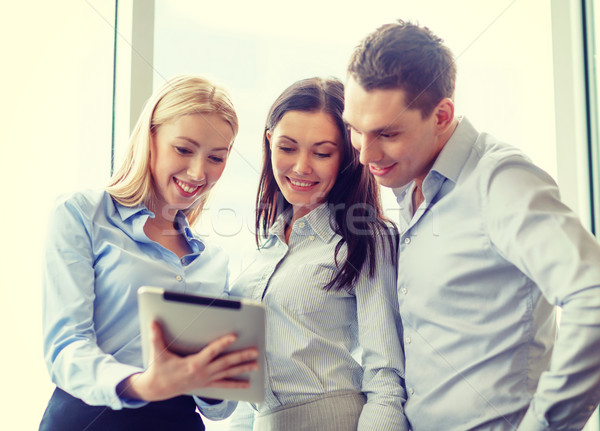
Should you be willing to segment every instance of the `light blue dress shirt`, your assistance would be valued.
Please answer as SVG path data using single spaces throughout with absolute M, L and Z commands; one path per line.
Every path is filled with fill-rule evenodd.
M 396 279 L 396 266 L 390 259 L 389 250 L 380 244 L 376 270 L 373 278 L 368 277 L 368 264 L 364 267 L 358 280 L 351 291 L 326 291 L 322 288 L 337 274 L 334 259 L 335 246 L 341 238 L 329 227 L 330 211 L 327 204 L 323 204 L 294 222 L 288 245 L 285 241 L 285 222 L 283 214 L 272 226 L 269 237 L 254 260 L 231 286 L 231 295 L 251 298 L 265 303 L 267 315 L 267 389 L 265 401 L 252 407 L 262 413 L 287 404 L 306 401 L 321 394 L 338 391 L 361 391 L 368 397 L 359 420 L 358 430 L 408 430 L 402 407 L 406 397 L 403 385 L 403 356 L 399 339 L 400 327 L 395 287 Z M 253 429 L 243 406 L 232 422 L 232 429 Z M 338 261 L 343 262 L 346 256 L 345 245 L 339 254 Z M 247 420 L 245 426 L 238 423 Z
M 193 252 L 180 259 L 177 255 L 147 237 L 143 229 L 147 218 L 155 216 L 144 206 L 126 207 L 116 203 L 106 191 L 86 191 L 64 196 L 57 200 L 48 228 L 43 279 L 43 331 L 45 359 L 52 381 L 63 390 L 91 405 L 105 405 L 114 409 L 143 406 L 145 402 L 120 398 L 116 392 L 116 386 L 124 379 L 143 370 L 137 303 L 137 289 L 144 285 L 153 285 L 177 292 L 218 296 L 227 296 L 228 272 L 228 259 L 222 251 L 206 244 L 194 235 L 182 213 L 177 214 L 176 220 Z M 196 402 L 204 415 L 216 419 L 226 417 L 235 409 L 236 402 L 224 402 L 211 406 L 196 397 Z
M 478 430 L 580 430 L 600 400 L 600 246 L 589 232 L 584 229 L 575 214 L 560 201 L 557 187 L 551 177 L 535 166 L 517 149 L 499 142 L 489 135 L 478 133 L 464 117 L 423 182 L 424 201 L 413 216 L 411 200 L 414 182 L 396 191 L 400 212 L 399 223 L 401 232 L 398 273 L 398 296 L 404 331 L 407 399 L 405 411 L 414 431 L 437 430 L 451 431 Z M 555 306 L 562 308 L 561 326 L 556 341 Z

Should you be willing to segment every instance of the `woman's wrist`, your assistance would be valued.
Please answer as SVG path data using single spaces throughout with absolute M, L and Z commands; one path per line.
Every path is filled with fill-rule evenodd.
M 117 393 L 120 398 L 135 400 L 148 401 L 142 394 L 144 392 L 140 386 L 143 385 L 142 373 L 137 373 L 128 377 L 122 381 L 117 385 Z

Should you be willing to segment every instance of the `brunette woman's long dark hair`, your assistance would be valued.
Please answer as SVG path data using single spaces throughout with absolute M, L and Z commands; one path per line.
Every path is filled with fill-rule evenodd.
M 293 111 L 316 112 L 324 112 L 330 115 L 338 127 L 343 144 L 340 168 L 336 181 L 327 198 L 332 214 L 330 224 L 334 232 L 341 236 L 335 250 L 335 263 L 339 270 L 336 276 L 323 288 L 336 290 L 345 289 L 350 292 L 368 258 L 369 276 L 374 276 L 378 253 L 388 250 L 390 259 L 395 260 L 395 242 L 397 231 L 394 225 L 387 226 L 381 208 L 379 187 L 368 169 L 359 163 L 358 154 L 351 145 L 348 131 L 342 119 L 344 104 L 344 87 L 342 82 L 334 78 L 311 78 L 296 82 L 285 90 L 276 100 L 269 111 L 263 135 L 263 163 L 256 203 L 256 242 L 260 246 L 260 237 L 267 238 L 269 230 L 280 214 L 290 208 L 291 204 L 285 200 L 276 182 L 271 161 L 270 143 L 267 137 L 267 131 L 272 131 L 287 112 Z M 347 256 L 341 267 L 338 261 L 338 254 L 344 243 L 347 244 Z M 378 249 L 376 236 L 388 239 L 382 243 L 387 245 Z

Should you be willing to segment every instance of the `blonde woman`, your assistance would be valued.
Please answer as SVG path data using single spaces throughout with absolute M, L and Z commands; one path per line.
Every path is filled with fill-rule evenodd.
M 181 395 L 200 387 L 245 387 L 247 382 L 232 381 L 227 378 L 256 369 L 256 349 L 250 349 L 219 356 L 235 339 L 234 334 L 219 338 L 198 353 L 183 358 L 169 352 L 164 343 L 160 326 L 153 326 L 153 358 L 149 367 L 143 370 L 136 293 L 140 285 L 153 284 L 178 292 L 220 295 L 228 288 L 227 256 L 195 236 L 190 227 L 201 212 L 209 192 L 222 174 L 238 128 L 237 117 L 226 91 L 200 77 L 180 76 L 168 82 L 148 101 L 132 134 L 128 155 L 106 190 L 77 192 L 58 199 L 51 218 L 45 252 L 43 314 L 45 359 L 53 382 L 57 385 L 41 422 L 40 430 L 204 430 L 197 408 L 205 415 L 216 419 L 227 417 L 236 404 Z

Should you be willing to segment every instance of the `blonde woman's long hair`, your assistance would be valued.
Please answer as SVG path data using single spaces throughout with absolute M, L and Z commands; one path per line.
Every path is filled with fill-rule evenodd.
M 150 168 L 150 143 L 151 137 L 161 125 L 185 115 L 196 114 L 216 114 L 230 125 L 233 132 L 234 140 L 238 130 L 238 120 L 234 107 L 226 90 L 204 78 L 195 76 L 181 75 L 166 82 L 146 103 L 129 140 L 129 147 L 124 162 L 111 178 L 107 190 L 118 203 L 128 207 L 133 207 L 143 203 L 147 208 L 154 210 L 156 202 L 156 196 Z M 202 210 L 208 197 L 208 193 L 201 197 L 195 205 L 184 212 L 190 224 L 194 223 Z

